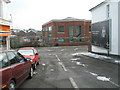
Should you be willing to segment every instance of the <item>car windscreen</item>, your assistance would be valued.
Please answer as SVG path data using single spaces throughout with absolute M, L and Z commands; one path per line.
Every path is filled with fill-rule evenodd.
M 21 49 L 17 51 L 19 52 L 19 53 L 23 55 L 34 55 L 34 53 L 32 49 Z

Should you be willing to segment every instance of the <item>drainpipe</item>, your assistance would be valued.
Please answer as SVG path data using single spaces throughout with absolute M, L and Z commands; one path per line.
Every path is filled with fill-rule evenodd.
M 6 44 L 7 42 L 6 46 L 7 44 L 7 50 L 10 50 L 10 37 L 9 35 L 6 39 Z

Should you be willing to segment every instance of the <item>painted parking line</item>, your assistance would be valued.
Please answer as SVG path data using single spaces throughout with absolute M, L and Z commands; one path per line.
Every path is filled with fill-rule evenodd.
M 73 87 L 77 90 L 79 90 L 79 89 L 76 83 L 72 77 L 69 77 L 69 79 Z
M 60 66 L 61 64 L 61 68 L 62 67 L 64 71 L 67 71 L 66 67 L 65 67 L 57 55 L 55 55 L 57 59 L 59 62 L 58 62 Z
M 60 62 L 61 60 L 57 57 L 59 56 L 55 55 L 58 61 Z
M 116 86 L 120 88 L 120 86 L 112 81 L 108 81 L 111 83 Z
M 62 67 L 64 71 L 68 71 L 67 70 L 63 64 L 64 63 L 60 62 L 59 63 Z

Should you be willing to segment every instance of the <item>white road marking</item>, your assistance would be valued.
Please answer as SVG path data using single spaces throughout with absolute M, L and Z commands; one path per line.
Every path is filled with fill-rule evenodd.
M 71 83 L 74 88 L 78 89 L 78 87 L 73 78 L 71 77 L 69 77 L 69 79 Z
M 99 75 L 88 71 L 87 70 L 83 70 L 88 73 L 89 73 L 94 76 L 99 77 Z M 120 88 L 120 85 L 117 84 L 110 80 L 107 81 L 114 85 Z
M 55 55 L 57 59 L 59 62 L 59 63 L 62 67 L 64 71 L 68 71 L 67 70 L 61 61 L 57 55 Z
M 108 81 L 111 83 L 116 86 L 120 88 L 120 86 L 117 84 L 111 81 Z
M 57 57 L 59 56 L 55 55 L 59 62 L 62 61 Z
M 62 62 L 61 65 L 65 72 L 66 70 L 67 72 L 67 70 L 63 64 Z

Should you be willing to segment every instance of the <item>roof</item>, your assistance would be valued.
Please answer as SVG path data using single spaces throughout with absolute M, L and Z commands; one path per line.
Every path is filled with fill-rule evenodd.
M 19 48 L 19 50 L 22 49 L 36 49 L 33 47 L 22 47 L 24 48 Z
M 85 19 L 79 19 L 71 17 L 68 17 L 64 19 L 54 19 L 51 21 L 83 21 Z
M 6 3 L 10 3 L 12 1 L 8 0 L 2 0 L 6 2 Z
M 91 11 L 97 8 L 106 3 L 111 2 L 120 2 L 120 0 L 106 0 L 102 2 L 89 10 L 90 11 Z
M 44 24 L 43 25 L 47 24 L 51 22 L 58 21 L 91 21 L 91 20 L 79 19 L 71 17 L 68 17 L 64 19 L 53 19 L 50 21 Z
M 97 8 L 106 3 L 106 1 L 104 1 L 102 2 L 89 10 L 90 11 L 91 11 Z

